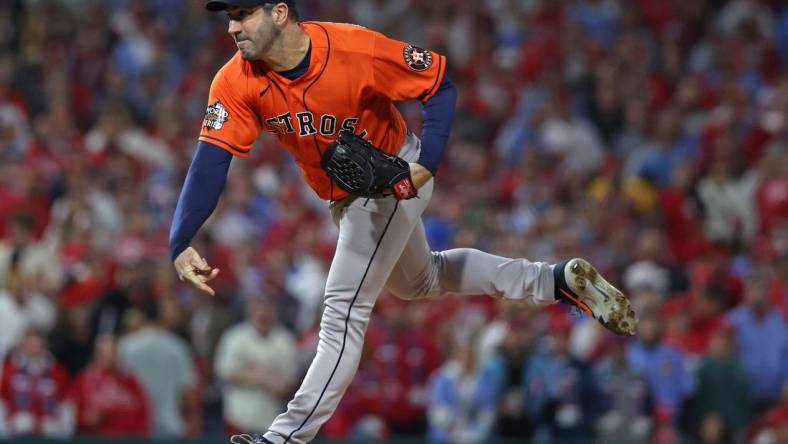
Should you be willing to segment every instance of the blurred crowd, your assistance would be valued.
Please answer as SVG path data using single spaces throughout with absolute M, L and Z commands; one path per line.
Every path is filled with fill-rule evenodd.
M 787 443 L 788 435 L 788 6 L 777 0 L 297 0 L 305 19 L 355 22 L 445 54 L 460 95 L 452 137 L 425 223 L 432 248 L 475 247 L 505 256 L 555 262 L 578 255 L 587 258 L 631 296 L 641 321 L 636 338 L 615 339 L 594 321 L 560 306 L 538 309 L 480 296 L 405 303 L 385 293 L 380 297 L 357 376 L 323 436 L 371 443 L 395 435 L 418 435 L 433 443 L 482 443 L 508 436 L 537 443 Z M 220 272 L 211 298 L 178 281 L 167 254 L 167 236 L 174 205 L 194 151 L 212 76 L 234 51 L 224 14 L 208 14 L 199 0 L 1 0 L 0 5 L 0 363 L 0 436 L 89 436 L 190 437 L 265 429 L 293 393 L 315 350 L 324 283 L 337 234 L 326 207 L 303 182 L 291 158 L 272 138 L 261 137 L 250 159 L 234 161 L 220 206 L 193 243 Z M 421 105 L 403 102 L 401 109 L 413 131 L 420 132 Z

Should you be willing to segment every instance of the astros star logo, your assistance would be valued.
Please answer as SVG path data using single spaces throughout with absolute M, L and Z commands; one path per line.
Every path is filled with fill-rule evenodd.
M 409 45 L 404 48 L 403 54 L 405 61 L 409 68 L 415 71 L 423 71 L 429 68 L 433 62 L 433 57 L 430 52 L 414 45 Z

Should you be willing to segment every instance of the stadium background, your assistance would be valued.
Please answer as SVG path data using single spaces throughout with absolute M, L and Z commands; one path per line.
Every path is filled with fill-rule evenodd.
M 558 306 L 541 311 L 479 297 L 405 304 L 384 294 L 376 307 L 360 371 L 322 436 L 342 441 L 375 442 L 402 435 L 414 442 L 655 443 L 788 443 L 788 28 L 788 9 L 779 0 L 480 0 L 298 0 L 302 18 L 358 23 L 447 55 L 460 96 L 450 145 L 425 222 L 432 248 L 478 247 L 498 254 L 553 261 L 581 254 L 628 291 L 642 319 L 638 338 L 616 340 L 591 321 Z M 235 50 L 223 15 L 207 14 L 199 0 L 1 0 L 0 5 L 0 357 L 5 361 L 0 388 L 0 437 L 25 439 L 135 436 L 166 440 L 219 437 L 248 419 L 264 428 L 267 416 L 283 408 L 313 354 L 324 279 L 336 234 L 324 205 L 306 188 L 287 153 L 264 136 L 249 160 L 234 162 L 221 204 L 194 244 L 221 273 L 214 283 L 219 296 L 209 298 L 177 281 L 166 251 L 169 220 L 194 149 L 212 75 Z M 223 367 L 244 362 L 243 351 L 228 345 L 227 332 L 244 329 L 249 305 L 260 332 L 274 324 L 287 349 L 278 352 L 267 334 L 247 335 L 265 358 L 261 368 L 244 363 L 256 386 L 232 385 Z M 412 129 L 419 131 L 420 105 L 411 103 L 401 107 Z

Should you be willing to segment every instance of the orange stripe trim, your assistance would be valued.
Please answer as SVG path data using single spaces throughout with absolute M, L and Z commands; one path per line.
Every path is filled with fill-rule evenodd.
M 579 300 L 563 289 L 558 288 L 560 289 L 559 290 L 563 295 L 564 296 L 569 299 L 573 302 L 590 316 L 594 317 L 593 313 L 592 312 L 587 305 L 583 303 Z

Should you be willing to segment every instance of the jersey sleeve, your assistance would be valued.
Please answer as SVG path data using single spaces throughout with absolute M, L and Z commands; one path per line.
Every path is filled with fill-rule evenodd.
M 431 98 L 438 90 L 446 68 L 446 60 L 444 56 L 422 48 L 377 34 L 373 51 L 374 86 L 376 91 L 395 101 L 414 100 L 425 102 Z
M 209 98 L 205 116 L 202 125 L 199 140 L 215 145 L 239 157 L 248 157 L 250 151 L 262 128 L 259 118 L 253 109 L 245 98 L 246 80 L 240 75 L 232 78 L 226 67 L 217 73 L 210 87 Z

